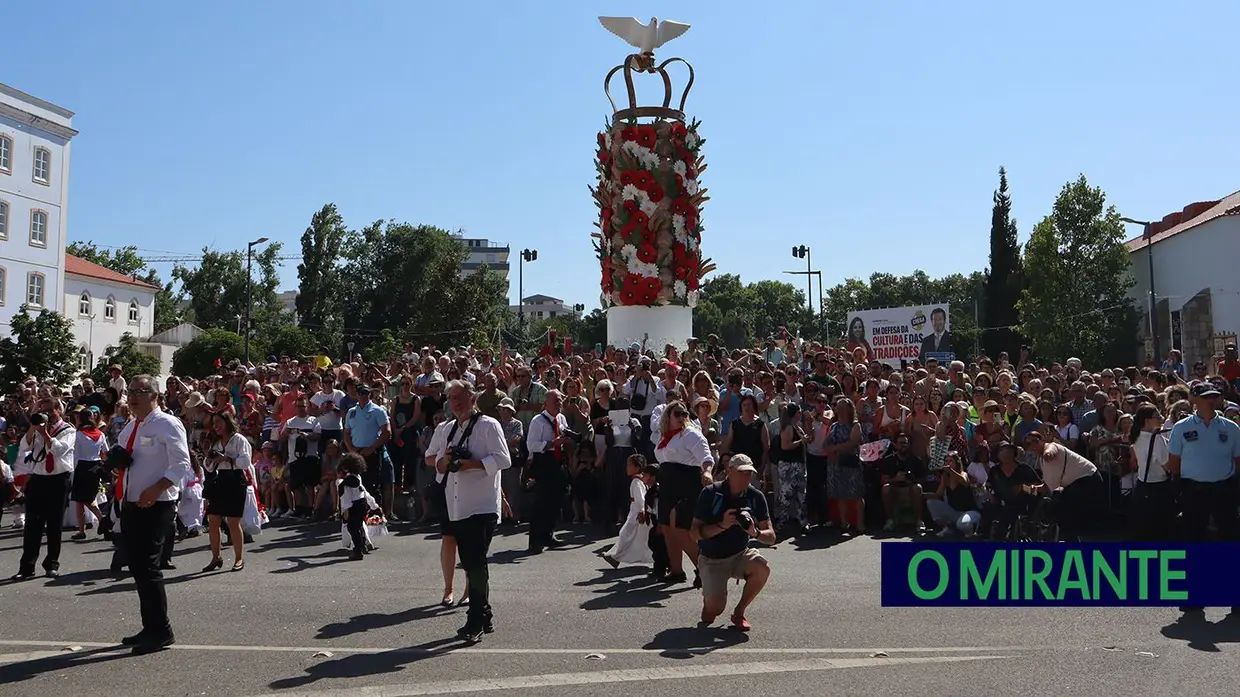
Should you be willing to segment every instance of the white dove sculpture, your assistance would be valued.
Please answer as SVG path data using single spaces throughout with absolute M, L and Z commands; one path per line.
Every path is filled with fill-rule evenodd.
M 641 23 L 638 19 L 630 17 L 608 17 L 600 16 L 599 21 L 607 29 L 638 49 L 641 54 L 652 54 L 655 49 L 684 34 L 690 28 L 689 24 L 665 20 L 661 22 L 655 17 L 651 18 L 648 24 Z

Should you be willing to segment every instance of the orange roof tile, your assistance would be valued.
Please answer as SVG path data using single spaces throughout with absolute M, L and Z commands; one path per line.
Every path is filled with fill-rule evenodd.
M 1130 252 L 1144 248 L 1147 244 L 1145 234 L 1149 234 L 1151 243 L 1157 243 L 1177 234 L 1199 226 L 1223 216 L 1240 215 L 1240 190 L 1220 200 L 1199 202 L 1191 204 L 1182 210 L 1169 214 L 1159 221 L 1152 222 L 1149 227 L 1142 235 L 1127 241 L 1126 245 Z
M 66 253 L 65 258 L 65 272 L 70 274 L 158 291 L 161 287 L 146 283 L 73 255 Z

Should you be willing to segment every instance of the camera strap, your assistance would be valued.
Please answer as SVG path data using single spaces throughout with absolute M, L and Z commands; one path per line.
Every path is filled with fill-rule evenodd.
M 454 439 L 460 424 L 459 420 L 454 421 L 453 425 L 448 435 L 447 442 L 449 448 L 461 445 L 467 445 L 475 425 L 482 415 L 481 412 L 474 411 L 459 442 L 453 443 Z

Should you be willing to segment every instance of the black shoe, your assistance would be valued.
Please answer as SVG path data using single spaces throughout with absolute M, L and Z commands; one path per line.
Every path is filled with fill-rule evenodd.
M 69 538 L 73 541 L 82 541 L 87 539 L 87 536 L 85 532 L 77 532 Z
M 551 537 L 545 542 L 545 546 L 550 549 L 556 549 L 561 547 L 565 544 L 563 542 L 553 537 Z
M 10 580 L 15 581 L 20 581 L 29 579 L 35 576 L 34 570 L 21 570 L 16 574 L 12 576 Z
M 134 655 L 142 655 L 149 654 L 161 651 L 174 644 L 175 640 L 173 635 L 169 634 L 161 638 L 147 638 L 133 646 L 131 653 Z
M 121 644 L 127 646 L 134 646 L 146 642 L 148 634 L 144 629 L 138 633 L 134 635 L 122 638 Z
M 486 634 L 493 634 L 495 631 L 494 626 L 492 620 L 488 619 L 483 624 L 483 632 Z
M 162 562 L 159 567 L 162 570 L 177 570 L 177 566 L 170 562 Z
M 480 642 L 485 631 L 484 627 L 481 623 L 467 622 L 467 624 L 459 629 L 457 633 L 458 637 L 470 644 L 476 644 Z
M 59 577 L 60 573 L 58 569 L 45 569 L 45 577 L 54 579 Z
M 664 577 L 664 582 L 670 584 L 675 584 L 687 582 L 687 575 L 683 572 L 670 573 Z
M 527 548 L 527 553 L 531 555 L 537 555 L 542 554 L 544 550 L 542 546 L 532 545 Z
M 364 559 L 364 553 L 355 550 L 351 552 L 350 557 L 349 556 L 350 561 L 360 561 Z

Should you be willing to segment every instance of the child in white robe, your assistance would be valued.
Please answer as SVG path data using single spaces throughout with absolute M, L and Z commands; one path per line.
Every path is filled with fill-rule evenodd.
M 646 487 L 641 475 L 646 462 L 644 456 L 636 454 L 629 457 L 626 464 L 626 472 L 630 479 L 630 503 L 628 515 L 620 531 L 618 541 L 603 557 L 614 569 L 622 563 L 631 564 L 653 564 L 653 557 L 647 541 L 650 522 L 645 511 Z

